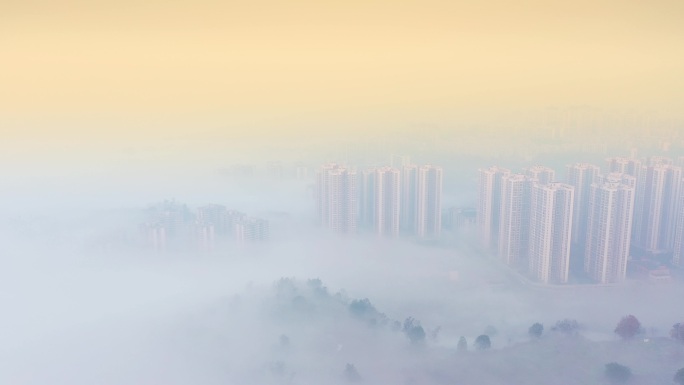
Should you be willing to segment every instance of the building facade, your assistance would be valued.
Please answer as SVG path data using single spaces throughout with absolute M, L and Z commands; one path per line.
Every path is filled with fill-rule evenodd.
M 502 177 L 501 209 L 499 225 L 498 255 L 507 264 L 511 266 L 517 266 L 527 261 L 527 256 L 529 249 L 529 229 L 531 209 L 531 189 L 536 180 L 522 174 L 510 174 Z
M 500 226 L 499 222 L 501 209 L 501 196 L 502 182 L 504 177 L 510 174 L 510 170 L 494 166 L 486 169 L 478 170 L 477 214 L 477 225 L 481 243 L 486 248 L 492 250 L 497 250 L 498 235 Z
M 384 167 L 375 170 L 374 207 L 374 227 L 378 235 L 382 236 L 395 237 L 399 235 L 401 202 L 400 198 L 401 186 L 401 174 L 398 169 L 390 167 Z
M 442 196 L 443 174 L 442 168 L 431 165 L 423 165 L 418 170 L 417 212 L 416 215 L 416 234 L 419 238 L 428 239 L 434 239 L 439 238 L 441 232 L 441 219 L 442 215 L 441 202 Z
M 597 283 L 603 284 L 620 282 L 625 279 L 627 263 L 629 257 L 636 186 L 636 178 L 625 174 L 614 173 L 606 176 L 601 176 L 591 187 L 591 192 L 589 202 L 589 217 L 586 241 L 584 266 L 586 274 Z
M 355 171 L 334 163 L 324 165 L 320 168 L 317 174 L 316 197 L 319 223 L 324 227 L 338 233 L 354 233 L 357 231 L 358 203 L 357 175 Z
M 542 283 L 566 283 L 568 279 L 574 196 L 574 188 L 566 184 L 554 182 L 546 185 L 535 184 L 532 188 L 529 252 L 529 272 L 532 277 Z

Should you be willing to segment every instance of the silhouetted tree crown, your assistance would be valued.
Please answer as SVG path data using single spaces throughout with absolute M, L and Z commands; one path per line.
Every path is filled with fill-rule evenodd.
M 408 317 L 404 322 L 403 327 L 403 331 L 412 343 L 415 344 L 420 343 L 424 341 L 426 335 L 424 330 L 418 321 L 411 317 Z
M 466 351 L 468 350 L 468 346 L 467 341 L 464 336 L 461 336 L 459 339 L 457 346 L 457 351 L 462 352 Z
M 637 318 L 633 315 L 629 315 L 622 318 L 616 327 L 614 332 L 624 339 L 630 339 L 637 335 L 637 334 L 641 332 L 641 325 Z
M 680 385 L 684 385 L 684 368 L 680 368 L 675 374 L 673 378 L 673 381 L 678 384 Z
M 369 316 L 374 315 L 377 311 L 367 298 L 359 300 L 354 300 L 350 303 L 349 308 L 350 312 L 354 315 L 360 317 Z
M 484 334 L 477 337 L 474 343 L 475 347 L 479 350 L 485 350 L 490 348 L 491 346 L 491 341 L 489 336 Z
M 684 342 L 684 323 L 678 323 L 674 324 L 670 332 L 670 336 L 674 339 L 681 342 Z
M 625 383 L 631 378 L 632 374 L 631 370 L 626 366 L 613 362 L 605 365 L 605 374 L 608 379 L 613 383 Z
M 488 325 L 485 329 L 483 334 L 490 336 L 495 336 L 498 332 L 498 331 L 494 326 L 490 325 Z
M 534 323 L 528 330 L 528 334 L 532 337 L 536 338 L 540 338 L 543 333 L 544 328 L 542 324 L 540 323 Z
M 353 364 L 347 363 L 343 374 L 345 379 L 350 382 L 359 382 L 362 378 Z
M 572 319 L 566 319 L 557 321 L 555 325 L 551 330 L 556 331 L 571 335 L 577 334 L 579 330 L 579 324 L 576 320 Z
M 288 336 L 286 335 L 281 335 L 279 339 L 281 347 L 288 347 L 290 344 L 290 340 Z

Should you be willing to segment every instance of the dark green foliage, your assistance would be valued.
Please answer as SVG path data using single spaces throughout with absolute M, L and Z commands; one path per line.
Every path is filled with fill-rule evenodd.
M 477 337 L 474 343 L 475 348 L 479 350 L 485 350 L 490 348 L 491 346 L 491 341 L 489 336 L 484 334 Z
M 627 382 L 632 376 L 631 369 L 626 366 L 613 362 L 605 365 L 605 375 L 611 382 L 616 384 L 623 383 Z
M 637 318 L 633 315 L 629 315 L 622 318 L 616 327 L 614 332 L 624 339 L 630 339 L 632 338 L 641 332 L 641 325 Z
M 468 346 L 467 341 L 464 336 L 461 336 L 459 339 L 457 346 L 457 351 L 462 352 L 464 352 L 468 350 Z
M 535 338 L 539 338 L 542 336 L 544 328 L 542 324 L 540 323 L 535 323 L 528 329 L 528 333 L 531 337 Z
M 350 382 L 357 382 L 361 381 L 362 378 L 353 364 L 347 363 L 343 374 L 345 379 Z
M 678 384 L 680 385 L 684 385 L 684 368 L 680 368 L 675 374 L 673 378 L 673 381 Z

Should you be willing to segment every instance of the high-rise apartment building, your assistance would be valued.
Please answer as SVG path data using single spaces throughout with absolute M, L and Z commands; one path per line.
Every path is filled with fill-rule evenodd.
M 305 164 L 300 162 L 295 165 L 295 178 L 298 180 L 308 180 L 309 178 L 309 167 Z
M 406 165 L 402 167 L 401 184 L 401 199 L 400 222 L 401 230 L 409 234 L 413 234 L 416 230 L 417 209 L 418 195 L 418 165 Z
M 683 178 L 680 185 L 680 191 L 676 216 L 675 233 L 674 241 L 673 262 L 674 265 L 680 267 L 684 267 L 684 178 Z
M 418 170 L 417 206 L 416 219 L 416 235 L 421 238 L 426 239 L 432 239 L 439 238 L 441 231 L 441 209 L 442 179 L 443 173 L 442 168 L 431 165 L 423 165 Z
M 252 242 L 261 242 L 269 240 L 269 224 L 267 220 L 258 218 L 245 218 L 234 225 L 235 239 L 241 244 Z
M 335 232 L 342 233 L 353 233 L 357 231 L 358 203 L 357 176 L 355 171 L 334 163 L 322 165 L 317 174 L 317 184 L 316 189 L 317 209 L 319 220 L 322 226 L 330 229 Z
M 501 259 L 510 266 L 517 266 L 526 261 L 528 252 L 531 196 L 531 189 L 536 180 L 522 174 L 508 174 L 502 178 L 501 195 L 501 206 L 499 228 L 498 255 Z
M 589 199 L 589 216 L 586 241 L 584 267 L 585 271 L 595 282 L 604 284 L 620 282 L 625 279 L 627 262 L 629 256 L 635 195 L 636 179 L 626 174 L 613 173 L 606 176 L 600 176 L 591 186 L 591 191 Z
M 502 179 L 506 176 L 510 174 L 510 170 L 494 166 L 486 169 L 482 169 L 478 170 L 477 216 L 477 223 L 481 241 L 484 247 L 497 251 L 497 246 L 500 223 L 501 199 Z
M 374 185 L 374 224 L 376 232 L 382 236 L 396 237 L 399 233 L 400 223 L 400 210 L 401 206 L 400 193 L 401 189 L 400 178 L 401 174 L 398 169 L 390 167 L 383 167 L 375 170 Z
M 158 252 L 165 251 L 167 247 L 166 229 L 163 225 L 159 224 L 155 224 L 147 223 L 142 226 L 141 230 L 143 234 L 146 244 L 150 246 L 153 250 Z
M 214 249 L 215 245 L 215 230 L 214 225 L 210 223 L 197 221 L 194 227 L 194 231 L 195 241 L 199 250 L 204 251 L 210 251 Z
M 198 208 L 196 218 L 199 223 L 205 225 L 212 225 L 215 234 L 220 237 L 226 237 L 232 233 L 233 226 L 236 221 L 244 217 L 244 214 L 231 210 L 227 210 L 225 206 L 216 204 L 210 204 Z
M 652 159 L 648 166 L 643 166 L 637 180 L 637 206 L 635 210 L 634 241 L 634 245 L 645 251 L 659 253 L 673 250 L 675 239 L 676 215 L 679 205 L 679 198 L 682 176 L 682 169 L 671 164 L 671 162 L 664 159 Z
M 532 189 L 529 248 L 529 271 L 531 276 L 542 283 L 566 283 L 568 279 L 574 195 L 574 188 L 566 184 L 554 182 L 545 185 L 535 184 Z
M 359 214 L 358 223 L 360 227 L 371 228 L 375 223 L 376 191 L 376 169 L 362 170 L 359 176 L 358 186 L 359 190 L 359 201 L 358 199 Z
M 644 189 L 645 185 L 642 174 L 643 170 L 642 160 L 632 157 L 628 158 L 622 157 L 607 158 L 607 173 L 620 173 L 629 175 L 636 178 L 636 184 L 632 231 L 632 244 L 636 245 L 638 243 L 637 239 L 644 214 Z
M 442 225 L 443 229 L 447 229 L 453 231 L 466 231 L 470 232 L 471 230 L 476 229 L 476 225 L 477 209 L 470 207 L 466 208 L 460 207 L 450 207 L 449 209 L 443 210 L 443 214 Z
M 524 174 L 532 179 L 536 179 L 538 184 L 547 184 L 555 181 L 555 171 L 551 168 L 539 165 L 538 165 L 524 169 Z
M 641 170 L 642 162 L 640 159 L 634 158 L 614 157 L 606 159 L 609 173 L 621 173 L 625 174 L 630 175 L 638 179 L 639 174 Z
M 571 254 L 570 267 L 571 271 L 582 271 L 584 263 L 585 246 L 587 233 L 587 225 L 590 211 L 589 207 L 590 203 L 591 187 L 600 173 L 600 168 L 596 165 L 585 163 L 577 163 L 566 166 L 566 183 L 574 187 L 575 191 L 574 196 L 574 204 Z

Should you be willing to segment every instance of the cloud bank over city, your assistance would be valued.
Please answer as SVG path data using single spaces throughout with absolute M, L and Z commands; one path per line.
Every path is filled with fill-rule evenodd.
M 148 1 L 91 2 L 35 0 L 0 4 L 0 255 L 0 383 L 15 384 L 485 384 L 684 384 L 684 314 L 679 303 L 684 293 L 684 54 L 684 3 L 671 1 L 487 2 L 288 2 Z

